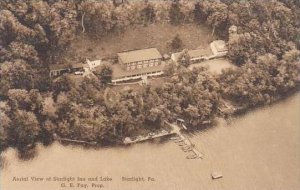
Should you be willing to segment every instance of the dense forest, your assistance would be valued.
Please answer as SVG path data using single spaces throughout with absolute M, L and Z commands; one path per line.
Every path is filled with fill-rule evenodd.
M 0 0 L 0 143 L 1 151 L 10 146 L 22 149 L 32 146 L 37 142 L 51 142 L 54 134 L 63 137 L 88 141 L 95 141 L 100 144 L 120 143 L 124 137 L 132 135 L 142 129 L 153 130 L 161 128 L 165 119 L 171 121 L 179 117 L 185 119 L 189 128 L 196 128 L 206 123 L 210 123 L 219 113 L 219 109 L 224 99 L 232 102 L 236 106 L 245 109 L 271 103 L 299 88 L 300 9 L 300 0 L 277 0 L 269 1 L 251 0 L 247 1 L 229 0 L 211 1 L 207 0 L 193 1 L 182 0 L 166 1 L 125 1 L 51 0 Z M 183 66 L 169 69 L 176 73 L 169 82 L 160 87 L 144 86 L 141 91 L 127 90 L 114 95 L 114 101 L 108 101 L 105 92 L 108 87 L 103 75 L 92 79 L 85 78 L 80 85 L 76 85 L 65 75 L 54 81 L 49 78 L 49 66 L 63 61 L 65 52 L 77 35 L 84 33 L 92 38 L 101 38 L 108 35 L 116 35 L 135 25 L 143 25 L 167 22 L 177 26 L 186 23 L 210 25 L 212 33 L 220 36 L 228 42 L 229 53 L 228 58 L 239 68 L 226 70 L 219 76 L 213 75 L 204 68 L 190 70 Z M 238 32 L 234 33 L 229 28 L 233 25 L 237 27 Z

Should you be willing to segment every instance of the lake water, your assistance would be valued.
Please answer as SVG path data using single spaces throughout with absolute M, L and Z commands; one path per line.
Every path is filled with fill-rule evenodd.
M 102 189 L 125 190 L 137 189 L 142 190 L 158 189 L 171 190 L 272 190 L 300 190 L 300 93 L 293 96 L 274 105 L 255 110 L 228 123 L 221 121 L 217 127 L 190 135 L 191 140 L 204 155 L 204 159 L 186 160 L 186 154 L 172 140 L 161 143 L 152 143 L 148 142 L 127 147 L 114 147 L 95 150 L 87 149 L 77 146 L 65 146 L 55 143 L 48 147 L 38 146 L 37 155 L 29 161 L 23 161 L 18 159 L 16 151 L 9 149 L 2 154 L 1 185 L 1 190 L 30 190 L 41 189 L 45 190 L 68 189 L 85 189 L 79 188 L 60 187 L 62 182 L 30 182 L 12 182 L 13 177 L 25 177 L 29 176 L 44 177 L 94 177 L 107 176 L 112 178 L 113 182 L 96 182 L 105 185 Z M 123 182 L 121 177 L 144 177 L 145 181 L 139 182 Z M 219 171 L 223 173 L 223 178 L 215 180 L 210 179 L 212 171 Z M 92 182 L 87 182 L 89 189 L 101 189 L 100 187 L 91 188 Z M 148 181 L 148 177 L 155 178 L 155 181 Z

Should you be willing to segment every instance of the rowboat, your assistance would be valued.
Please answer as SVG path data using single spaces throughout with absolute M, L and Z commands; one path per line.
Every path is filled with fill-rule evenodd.
M 179 140 L 181 138 L 177 137 L 172 137 L 169 139 L 174 140 Z
M 185 157 L 188 159 L 195 159 L 199 157 L 196 155 L 190 155 Z
M 220 172 L 214 171 L 216 172 L 213 172 L 211 175 L 213 180 L 214 179 L 218 179 L 223 177 L 222 173 Z
M 176 139 L 175 143 L 179 143 L 184 141 L 181 139 L 177 140 Z
M 182 142 L 177 145 L 181 146 L 183 146 L 187 145 L 183 142 Z

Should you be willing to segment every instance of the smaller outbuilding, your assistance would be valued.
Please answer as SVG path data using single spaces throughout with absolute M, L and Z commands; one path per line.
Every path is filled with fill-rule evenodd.
M 187 53 L 191 63 L 198 63 L 202 61 L 208 60 L 216 58 L 219 58 L 223 57 L 227 55 L 228 51 L 225 41 L 221 40 L 217 40 L 212 42 L 211 42 L 209 46 L 205 48 L 199 48 L 192 50 L 188 50 Z M 179 61 L 179 58 L 181 58 L 183 52 L 176 52 L 171 55 L 171 59 L 176 63 L 180 62 Z
M 87 63 L 90 70 L 93 71 L 94 69 L 102 64 L 102 60 L 97 60 L 91 61 L 88 59 L 86 59 L 86 63 Z
M 78 63 L 74 64 L 58 64 L 50 65 L 49 70 L 50 68 L 49 75 L 51 78 L 59 76 L 65 73 L 69 73 L 79 71 L 83 71 L 83 64 L 81 63 Z
M 213 55 L 214 58 L 221 57 L 223 57 L 227 55 L 228 51 L 228 49 L 226 45 L 225 41 L 221 40 L 217 40 L 215 41 L 214 41 L 210 43 L 210 47 L 212 51 Z
M 170 59 L 170 55 L 168 54 L 163 54 L 163 60 L 169 60 Z
M 194 63 L 201 62 L 201 61 L 209 59 L 212 53 L 210 49 L 211 48 L 200 48 L 193 50 L 189 50 L 187 51 L 187 55 L 188 55 L 191 62 L 192 63 Z M 172 53 L 171 58 L 172 60 L 177 63 L 178 62 L 180 57 L 183 52 Z

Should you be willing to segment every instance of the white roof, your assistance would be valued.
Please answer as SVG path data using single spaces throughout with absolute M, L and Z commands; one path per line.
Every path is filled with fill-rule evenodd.
M 221 52 L 219 51 L 227 51 L 227 49 L 225 41 L 221 40 L 217 40 L 212 42 L 217 50 L 217 51 Z
M 101 64 L 101 60 L 97 60 L 91 61 L 87 59 L 87 63 L 90 64 L 100 65 Z

